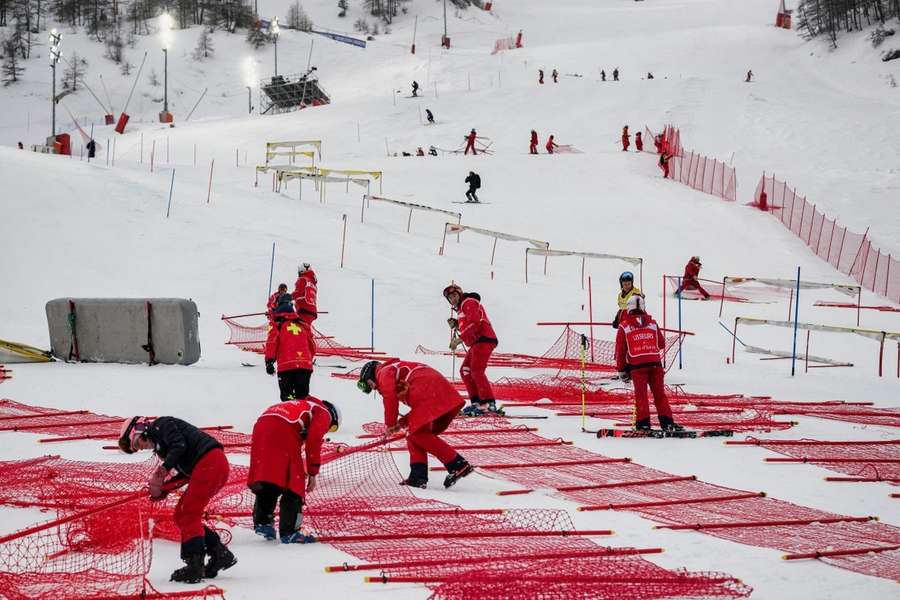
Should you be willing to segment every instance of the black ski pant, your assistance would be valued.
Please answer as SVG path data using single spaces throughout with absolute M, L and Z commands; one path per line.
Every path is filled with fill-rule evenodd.
M 285 401 L 306 398 L 309 394 L 310 381 L 312 370 L 302 369 L 296 369 L 294 370 L 282 371 L 278 373 L 278 380 L 281 401 Z
M 253 511 L 253 519 L 254 525 L 272 525 L 274 521 L 274 512 L 280 497 L 279 514 L 279 536 L 285 536 L 299 530 L 302 520 L 302 514 L 303 498 L 291 491 L 267 482 L 258 482 L 251 487 L 255 497 Z
M 476 194 L 477 188 L 473 187 L 470 186 L 469 190 L 466 193 L 466 198 L 470 200 L 478 203 L 478 199 Z

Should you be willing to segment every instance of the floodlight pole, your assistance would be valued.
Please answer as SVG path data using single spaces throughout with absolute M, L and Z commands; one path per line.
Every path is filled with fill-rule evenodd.
M 271 24 L 271 32 L 274 38 L 274 75 L 277 76 L 278 74 L 277 61 L 277 42 L 280 29 L 279 26 L 277 17 L 273 17 Z
M 252 114 L 252 90 L 251 86 L 246 86 L 248 90 L 248 114 Z
M 447 37 L 447 11 L 446 0 L 443 0 L 443 18 L 444 30 L 444 34 L 443 35 L 445 41 Z
M 164 58 L 164 112 L 168 112 L 167 84 L 167 48 L 163 48 Z
M 56 95 L 56 61 L 51 62 L 52 80 L 51 107 L 51 136 L 55 138 L 55 127 L 56 119 L 55 115 Z

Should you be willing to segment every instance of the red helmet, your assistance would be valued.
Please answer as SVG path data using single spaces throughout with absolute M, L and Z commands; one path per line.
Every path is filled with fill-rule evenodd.
M 457 284 L 453 283 L 444 288 L 443 292 L 443 296 L 449 301 L 449 294 L 454 292 L 462 296 L 463 290 Z

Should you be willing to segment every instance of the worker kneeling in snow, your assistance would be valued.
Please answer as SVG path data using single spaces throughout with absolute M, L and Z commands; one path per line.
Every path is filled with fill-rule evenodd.
M 647 389 L 648 384 L 653 395 L 660 425 L 663 430 L 670 431 L 683 430 L 673 420 L 672 411 L 665 393 L 664 380 L 664 370 L 662 366 L 662 352 L 665 347 L 664 335 L 653 318 L 645 312 L 644 298 L 633 294 L 627 301 L 627 314 L 622 317 L 617 332 L 615 347 L 616 362 L 620 377 L 626 381 L 633 380 L 636 412 L 635 429 L 647 431 L 651 428 Z

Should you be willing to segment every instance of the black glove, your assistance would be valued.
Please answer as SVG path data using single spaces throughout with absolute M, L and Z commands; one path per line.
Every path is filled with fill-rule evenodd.
M 265 363 L 265 369 L 267 374 L 270 375 L 274 375 L 275 373 L 275 361 L 273 360 L 266 360 Z

